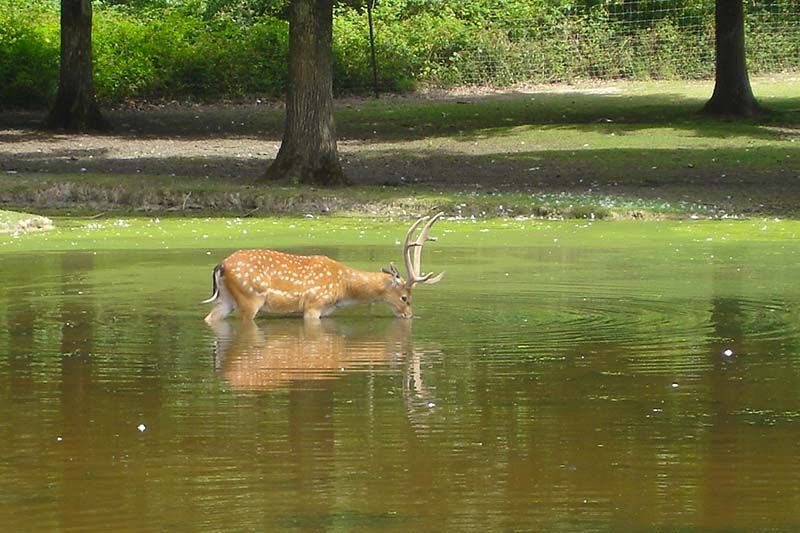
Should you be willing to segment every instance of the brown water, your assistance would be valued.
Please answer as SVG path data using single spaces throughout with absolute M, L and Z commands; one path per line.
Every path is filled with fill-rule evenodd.
M 3 290 L 0 294 L 0 444 L 0 530 L 150 531 L 155 530 L 390 530 L 729 531 L 800 530 L 800 265 L 800 245 L 756 241 L 709 245 L 688 238 L 665 253 L 663 243 L 628 247 L 587 244 L 437 248 L 449 264 L 445 282 L 415 292 L 417 320 L 397 321 L 381 306 L 353 308 L 315 327 L 296 319 L 259 318 L 255 327 L 241 328 L 234 319 L 214 330 L 203 324 L 211 267 L 227 250 L 150 252 L 108 251 L 0 255 Z M 351 246 L 325 251 L 364 268 L 395 253 L 391 249 Z

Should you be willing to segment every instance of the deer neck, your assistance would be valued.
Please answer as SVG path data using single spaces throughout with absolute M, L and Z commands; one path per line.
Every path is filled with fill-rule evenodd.
M 391 282 L 389 275 L 382 272 L 372 272 L 362 271 L 355 269 L 348 269 L 344 276 L 345 288 L 343 300 L 348 300 L 354 303 L 363 303 L 375 301 L 383 299 L 385 293 Z

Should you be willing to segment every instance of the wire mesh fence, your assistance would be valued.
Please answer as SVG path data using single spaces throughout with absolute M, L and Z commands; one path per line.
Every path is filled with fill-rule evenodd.
M 501 87 L 591 79 L 693 79 L 713 77 L 715 65 L 714 34 L 714 0 L 376 0 L 366 0 L 373 9 L 376 73 L 371 66 L 373 58 L 365 0 L 336 2 L 333 37 L 334 87 L 337 94 L 408 91 L 427 86 L 450 88 L 468 86 Z M 98 95 L 104 103 L 141 99 L 209 100 L 284 95 L 287 83 L 288 21 L 281 13 L 266 12 L 256 16 L 242 16 L 241 4 L 279 3 L 284 0 L 219 0 L 232 6 L 229 11 L 211 14 L 203 7 L 205 0 L 140 0 L 136 1 L 95 2 L 93 34 L 94 82 Z M 0 107 L 47 105 L 57 88 L 59 48 L 59 8 L 56 0 L 0 0 Z M 748 67 L 752 75 L 800 71 L 800 0 L 744 0 Z
M 411 65 L 416 81 L 436 86 L 479 85 L 504 87 L 518 84 L 561 82 L 579 79 L 697 79 L 713 77 L 715 56 L 714 43 L 714 0 L 607 0 L 585 3 L 579 10 L 574 3 L 541 3 L 541 9 L 518 16 L 508 10 L 505 2 L 498 1 L 481 26 L 464 25 L 455 28 L 445 37 L 430 36 L 425 65 Z M 760 74 L 800 70 L 800 0 L 745 1 L 745 26 L 748 65 L 751 73 Z M 374 11 L 378 22 L 379 62 L 396 60 L 399 45 L 385 40 L 404 39 L 402 35 L 381 35 L 380 1 Z

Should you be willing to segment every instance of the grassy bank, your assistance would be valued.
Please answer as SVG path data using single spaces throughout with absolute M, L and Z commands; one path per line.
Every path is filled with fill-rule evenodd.
M 0 181 L 0 202 L 35 206 L 39 212 L 56 216 L 113 217 L 123 215 L 211 216 L 216 215 L 248 217 L 279 216 L 397 217 L 402 218 L 432 211 L 443 211 L 449 216 L 472 218 L 512 217 L 605 219 L 610 218 L 679 218 L 691 215 L 709 217 L 715 214 L 702 205 L 622 196 L 564 192 L 556 193 L 509 191 L 451 191 L 438 188 L 420 188 L 408 186 L 364 185 L 338 189 L 320 189 L 309 187 L 266 187 L 232 181 L 185 177 L 132 176 L 112 179 L 102 175 L 75 175 L 69 176 L 27 175 L 12 181 Z
M 259 179 L 276 154 L 281 140 L 283 111 L 279 105 L 234 104 L 207 106 L 170 105 L 115 109 L 106 113 L 117 128 L 113 134 L 72 136 L 42 132 L 33 128 L 40 116 L 30 112 L 7 113 L 0 117 L 0 153 L 0 206 L 57 215 L 113 216 L 120 214 L 259 216 L 280 215 L 405 216 L 440 208 L 450 216 L 571 218 L 800 217 L 800 90 L 795 77 L 787 76 L 753 80 L 755 94 L 772 113 L 754 120 L 727 120 L 702 116 L 698 112 L 712 91 L 713 84 L 661 82 L 522 88 L 512 93 L 453 93 L 373 100 L 355 99 L 337 101 L 337 126 L 342 167 L 357 185 L 344 189 L 316 189 L 259 183 Z

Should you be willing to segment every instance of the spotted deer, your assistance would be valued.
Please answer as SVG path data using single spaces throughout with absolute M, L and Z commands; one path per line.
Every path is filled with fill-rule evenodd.
M 363 303 L 382 301 L 388 304 L 395 316 L 402 318 L 412 318 L 411 293 L 415 285 L 434 284 L 441 280 L 445 272 L 435 275 L 421 272 L 421 255 L 424 242 L 436 240 L 428 235 L 432 226 L 443 214 L 438 212 L 434 217 L 421 217 L 409 228 L 404 241 L 402 253 L 407 275 L 405 280 L 393 263 L 379 272 L 369 272 L 358 270 L 325 256 L 300 256 L 267 249 L 243 250 L 236 251 L 214 268 L 212 276 L 212 296 L 202 303 L 214 303 L 214 307 L 204 320 L 210 324 L 225 318 L 235 309 L 241 322 L 251 322 L 260 309 L 272 313 L 302 313 L 306 320 L 317 320 L 332 313 L 338 308 Z M 415 240 L 414 235 L 419 225 L 427 220 Z

